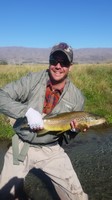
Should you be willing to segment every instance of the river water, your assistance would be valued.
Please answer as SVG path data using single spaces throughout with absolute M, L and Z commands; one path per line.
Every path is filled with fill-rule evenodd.
M 103 127 L 99 129 L 89 130 L 85 133 L 81 133 L 78 135 L 72 140 L 71 140 L 69 145 L 65 145 L 63 146 L 65 150 L 68 154 L 72 161 L 75 170 L 78 176 L 82 186 L 84 190 L 89 196 L 89 200 L 112 200 L 112 126 L 110 127 Z M 41 200 L 42 198 L 38 195 L 40 192 L 38 186 L 37 187 L 38 182 L 35 176 L 30 173 L 28 174 L 26 178 L 25 185 L 25 189 L 28 194 L 29 192 L 29 196 L 33 198 L 35 200 Z M 1 141 L 0 144 L 0 171 L 2 170 L 3 162 L 4 155 L 10 144 L 10 141 Z M 43 189 L 42 193 L 44 193 L 44 200 L 53 200 L 49 194 L 48 193 L 45 187 L 43 187 Z

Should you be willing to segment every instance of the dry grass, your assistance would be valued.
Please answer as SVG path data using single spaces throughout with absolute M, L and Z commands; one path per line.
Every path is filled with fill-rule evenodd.
M 1 87 L 6 84 L 14 80 L 16 80 L 20 78 L 20 77 L 25 75 L 26 74 L 31 71 L 41 71 L 39 70 L 47 68 L 48 65 L 44 65 L 38 64 L 39 65 L 34 64 L 36 65 L 0 65 L 0 87 Z

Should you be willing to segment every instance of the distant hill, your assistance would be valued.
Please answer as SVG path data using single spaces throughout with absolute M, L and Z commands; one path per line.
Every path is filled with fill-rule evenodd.
M 18 47 L 0 47 L 0 61 L 5 61 L 9 64 L 15 64 L 32 63 L 30 64 L 37 63 L 48 63 L 49 56 L 51 48 L 36 48 Z M 74 62 L 77 63 L 97 63 L 108 62 L 112 62 L 112 48 L 83 48 L 81 49 L 73 49 L 74 53 Z

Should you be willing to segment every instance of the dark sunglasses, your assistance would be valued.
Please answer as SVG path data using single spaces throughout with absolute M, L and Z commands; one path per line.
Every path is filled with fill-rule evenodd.
M 66 60 L 60 61 L 52 58 L 52 59 L 49 60 L 50 65 L 54 65 L 55 67 L 59 62 L 61 66 L 62 67 L 69 67 L 70 66 L 70 62 Z

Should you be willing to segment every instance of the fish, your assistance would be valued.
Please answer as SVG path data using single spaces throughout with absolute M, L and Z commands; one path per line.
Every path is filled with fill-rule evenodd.
M 50 132 L 57 135 L 67 131 L 71 129 L 70 122 L 75 119 L 77 122 L 78 123 L 77 128 L 81 131 L 82 131 L 86 128 L 100 125 L 106 123 L 106 119 L 105 118 L 95 114 L 86 112 L 84 111 L 74 111 L 70 112 L 66 112 L 59 114 L 58 114 L 55 116 L 45 116 L 43 119 L 44 128 L 41 130 L 37 130 L 37 136 L 41 136 L 50 133 Z M 28 124 L 24 124 L 22 128 L 28 127 Z

